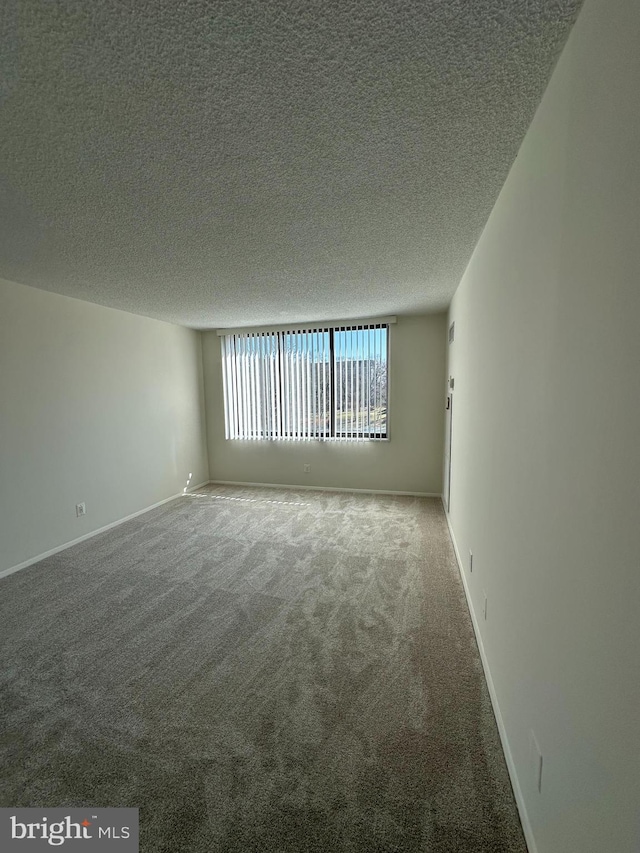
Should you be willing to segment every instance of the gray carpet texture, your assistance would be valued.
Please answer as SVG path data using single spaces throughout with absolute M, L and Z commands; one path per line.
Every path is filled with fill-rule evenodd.
M 441 503 L 439 499 L 209 485 L 0 580 L 1 806 L 139 806 L 142 851 L 277 853 L 392 853 L 399 850 L 432 853 L 527 853 Z

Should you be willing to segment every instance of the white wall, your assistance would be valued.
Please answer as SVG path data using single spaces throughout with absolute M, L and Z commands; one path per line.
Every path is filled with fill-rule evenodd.
M 448 371 L 455 377 L 451 504 L 451 521 L 470 593 L 530 828 L 531 848 L 543 853 L 636 853 L 640 848 L 640 28 L 640 4 L 635 0 L 587 0 L 452 304 L 450 319 L 457 325 Z M 542 793 L 536 791 L 529 755 L 529 731 L 534 730 L 544 758 Z M 483 589 L 488 595 L 488 619 L 482 620 Z M 468 550 L 474 551 L 474 571 L 468 572 Z
M 211 475 L 214 480 L 433 493 L 440 494 L 442 485 L 443 411 L 443 385 L 445 373 L 445 349 L 446 315 L 440 314 L 421 317 L 400 317 L 390 331 L 390 364 L 389 387 L 390 440 L 386 442 L 259 442 L 225 440 L 220 340 L 214 332 L 203 333 L 209 452 Z M 303 473 L 304 462 L 311 465 L 310 474 Z
M 193 485 L 209 480 L 203 410 L 202 358 L 199 334 L 183 328 L 0 280 L 0 572 L 182 491 L 191 472 Z M 76 519 L 75 504 L 85 500 L 88 515 Z

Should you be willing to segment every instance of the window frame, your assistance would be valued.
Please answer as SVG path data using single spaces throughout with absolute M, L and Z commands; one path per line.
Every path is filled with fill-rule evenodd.
M 226 434 L 227 440 L 302 441 L 389 441 L 389 377 L 391 325 L 396 322 L 395 317 L 366 320 L 357 320 L 312 324 L 296 324 L 274 328 L 221 329 L 217 333 L 222 339 L 222 371 Z M 336 350 L 336 333 L 365 332 L 384 328 L 385 336 L 384 346 L 380 351 L 386 368 L 385 387 L 386 407 L 383 432 L 339 429 L 337 421 L 338 406 L 336 376 L 339 354 Z M 228 435 L 229 431 L 235 432 L 236 428 L 229 429 L 230 422 L 227 407 L 233 396 L 227 387 L 225 358 L 229 353 L 224 342 L 231 337 L 233 358 L 237 360 L 236 336 L 257 337 L 263 335 L 273 335 L 277 344 L 276 355 L 278 366 L 277 375 L 278 392 L 274 412 L 278 421 L 271 421 L 271 429 L 261 428 L 257 435 L 247 436 Z M 329 430 L 320 435 L 309 430 L 309 421 L 305 418 L 306 431 L 292 430 L 289 423 L 285 431 L 285 408 L 282 404 L 287 376 L 285 364 L 286 352 L 284 342 L 287 335 L 310 334 L 328 334 L 328 400 Z M 233 403 L 234 409 L 238 403 Z

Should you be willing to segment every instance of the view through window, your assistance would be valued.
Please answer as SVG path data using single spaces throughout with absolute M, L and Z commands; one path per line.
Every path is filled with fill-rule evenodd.
M 388 393 L 388 324 L 355 325 L 276 332 L 261 332 L 225 335 L 221 341 L 222 349 L 226 436 L 230 439 L 387 439 Z

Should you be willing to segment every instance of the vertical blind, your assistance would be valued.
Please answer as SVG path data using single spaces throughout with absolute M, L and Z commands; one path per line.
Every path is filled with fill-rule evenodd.
M 221 339 L 226 439 L 277 439 L 300 440 L 325 439 L 383 439 L 387 437 L 387 392 L 388 324 L 372 324 L 289 331 L 225 334 Z

